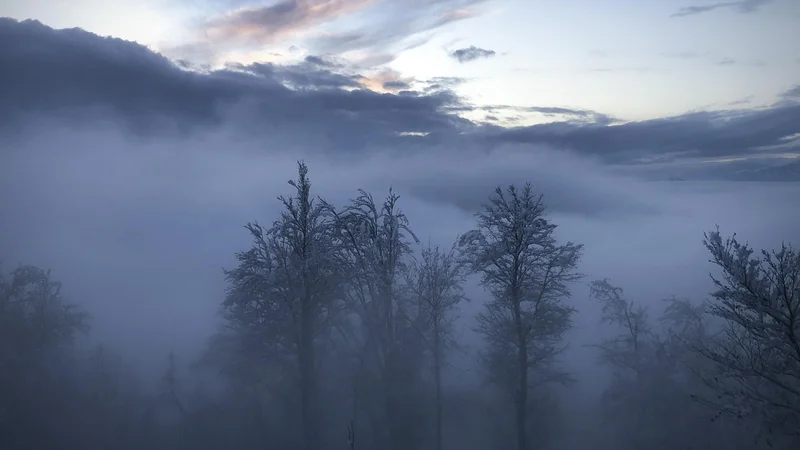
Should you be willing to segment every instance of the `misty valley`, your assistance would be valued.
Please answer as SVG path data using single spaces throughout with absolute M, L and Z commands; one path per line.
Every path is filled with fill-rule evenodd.
M 581 271 L 581 236 L 561 232 L 546 209 L 547 193 L 539 194 L 531 184 L 501 186 L 489 193 L 471 225 L 447 245 L 432 244 L 403 213 L 403 200 L 392 191 L 380 199 L 361 189 L 348 203 L 332 204 L 312 188 L 307 165 L 299 162 L 296 179 L 289 182 L 290 194 L 278 197 L 279 214 L 244 226 L 252 244 L 245 248 L 230 248 L 236 263 L 223 271 L 227 289 L 218 293 L 219 324 L 198 354 L 174 353 L 165 345 L 158 374 L 142 374 L 124 353 L 92 338 L 93 315 L 48 268 L 4 262 L 0 289 L 0 448 L 5 450 L 88 449 L 464 450 L 579 449 L 800 449 L 800 254 L 788 244 L 776 249 L 755 250 L 734 235 L 711 229 L 704 237 L 708 298 L 670 298 L 661 302 L 632 298 L 610 278 L 588 279 Z M 596 328 L 575 331 L 575 316 L 583 308 L 590 308 Z M 587 369 L 575 374 L 566 361 L 578 358 Z M 573 341 L 571 331 L 591 335 L 588 341 Z M 466 381 L 456 376 L 464 370 L 474 375 Z

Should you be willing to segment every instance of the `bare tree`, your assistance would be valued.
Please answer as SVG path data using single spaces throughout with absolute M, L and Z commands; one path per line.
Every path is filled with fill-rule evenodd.
M 299 380 L 301 417 L 304 446 L 307 450 L 314 449 L 317 434 L 316 413 L 317 373 L 316 341 L 322 337 L 332 317 L 338 309 L 336 304 L 340 282 L 338 267 L 333 258 L 334 251 L 330 216 L 323 202 L 315 202 L 310 193 L 311 185 L 307 175 L 307 166 L 301 162 L 298 166 L 298 180 L 288 182 L 296 190 L 294 198 L 278 197 L 284 207 L 280 217 L 268 230 L 255 223 L 248 223 L 246 227 L 254 239 L 253 248 L 237 254 L 238 267 L 226 272 L 230 285 L 228 295 L 223 305 L 223 314 L 229 325 L 245 343 L 244 350 L 257 354 L 250 361 L 266 360 L 282 362 L 281 372 L 298 375 Z
M 566 347 L 562 343 L 563 335 L 572 325 L 573 308 L 563 303 L 563 299 L 570 295 L 569 284 L 582 276 L 575 271 L 581 255 L 582 246 L 570 242 L 558 246 L 554 234 L 556 227 L 545 218 L 545 208 L 541 195 L 535 196 L 527 183 L 521 190 L 512 185 L 505 191 L 498 187 L 483 211 L 476 214 L 477 228 L 462 236 L 459 241 L 464 256 L 472 271 L 482 275 L 482 284 L 489 289 L 493 298 L 487 302 L 485 311 L 478 315 L 478 330 L 486 338 L 487 348 L 483 356 L 492 381 L 510 390 L 515 400 L 517 445 L 520 450 L 528 449 L 527 433 L 529 389 L 551 382 L 566 383 L 571 381 L 571 377 L 557 366 L 557 357 Z
M 699 352 L 714 363 L 714 370 L 703 377 L 713 389 L 717 397 L 701 399 L 722 413 L 756 418 L 763 423 L 767 434 L 791 440 L 795 446 L 800 438 L 800 253 L 784 243 L 778 251 L 761 251 L 761 257 L 753 256 L 754 251 L 746 244 L 739 243 L 735 235 L 723 240 L 718 229 L 705 234 L 704 245 L 711 254 L 711 262 L 721 270 L 721 275 L 712 277 L 716 289 L 708 306 L 708 312 L 722 322 L 722 330 L 707 344 L 698 346 Z
M 430 244 L 422 250 L 420 260 L 412 263 L 407 279 L 408 286 L 417 298 L 422 323 L 420 327 L 433 356 L 433 366 L 436 395 L 436 450 L 442 450 L 443 405 L 442 396 L 442 370 L 444 362 L 444 350 L 451 342 L 454 317 L 452 313 L 458 303 L 465 299 L 463 288 L 465 277 L 464 267 L 457 257 L 455 244 L 448 252 Z

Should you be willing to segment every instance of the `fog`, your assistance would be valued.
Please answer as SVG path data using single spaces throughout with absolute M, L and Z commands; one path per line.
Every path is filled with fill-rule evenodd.
M 442 148 L 430 153 L 406 156 L 383 153 L 344 158 L 308 152 L 286 152 L 272 146 L 272 139 L 252 145 L 220 132 L 191 139 L 167 139 L 144 142 L 131 141 L 115 128 L 49 129 L 46 134 L 32 133 L 7 145 L 2 157 L 2 192 L 14 193 L 1 198 L 5 230 L 1 246 L 6 264 L 26 263 L 51 268 L 55 276 L 66 284 L 71 297 L 88 305 L 96 319 L 93 334 L 114 342 L 136 355 L 143 352 L 160 359 L 167 350 L 198 352 L 212 329 L 225 284 L 222 269 L 234 265 L 233 254 L 249 246 L 249 237 L 242 227 L 247 221 L 272 222 L 281 208 L 276 196 L 290 194 L 298 159 L 308 163 L 315 193 L 340 206 L 363 188 L 380 198 L 391 187 L 401 195 L 401 206 L 421 239 L 448 247 L 459 234 L 473 228 L 473 216 L 497 186 L 529 181 L 543 194 L 559 236 L 587 246 L 580 270 L 591 280 L 610 277 L 633 297 L 651 303 L 672 295 L 703 299 L 711 289 L 707 252 L 701 245 L 702 233 L 719 225 L 724 232 L 741 234 L 757 248 L 774 248 L 783 241 L 796 242 L 800 210 L 789 207 L 800 191 L 796 183 L 650 182 L 618 175 L 593 161 L 543 147 L 518 146 L 497 148 L 489 152 Z M 577 288 L 574 301 L 582 310 L 593 307 L 584 288 Z M 480 308 L 481 297 L 489 294 L 476 290 L 467 308 Z M 585 324 L 593 328 L 591 313 Z
M 114 127 L 47 127 L 48 132 L 17 136 L 0 156 L 3 228 L 0 248 L 6 272 L 17 264 L 29 264 L 51 269 L 53 277 L 63 282 L 69 300 L 84 306 L 92 316 L 92 330 L 83 345 L 101 343 L 119 354 L 150 384 L 164 371 L 165 355 L 173 351 L 191 380 L 190 363 L 199 357 L 220 321 L 217 313 L 226 288 L 223 269 L 235 267 L 234 253 L 251 245 L 244 224 L 251 220 L 269 224 L 280 213 L 279 195 L 290 195 L 298 159 L 308 163 L 314 192 L 335 205 L 343 205 L 362 188 L 380 197 L 392 187 L 420 240 L 448 247 L 458 235 L 474 227 L 474 215 L 496 187 L 529 181 L 544 198 L 559 238 L 586 245 L 580 268 L 586 279 L 574 286 L 570 302 L 578 311 L 563 359 L 578 379 L 571 391 L 574 400 L 598 399 L 608 378 L 594 350 L 586 347 L 608 333 L 598 319 L 601 307 L 589 297 L 588 280 L 608 278 L 625 289 L 626 296 L 658 311 L 662 300 L 672 296 L 704 300 L 712 289 L 707 251 L 701 244 L 703 234 L 718 225 L 726 233 L 736 232 L 757 248 L 777 248 L 783 241 L 796 242 L 800 209 L 791 207 L 800 192 L 796 183 L 658 182 L 621 174 L 591 159 L 541 146 L 506 146 L 486 152 L 446 148 L 405 156 L 380 151 L 354 157 L 283 151 L 272 145 L 288 135 L 248 144 L 221 130 L 191 138 L 131 139 Z M 467 302 L 460 306 L 456 329 L 463 348 L 454 354 L 448 382 L 473 388 L 481 385 L 481 369 L 474 358 L 481 339 L 474 332 L 474 317 L 489 295 L 472 276 L 467 282 Z

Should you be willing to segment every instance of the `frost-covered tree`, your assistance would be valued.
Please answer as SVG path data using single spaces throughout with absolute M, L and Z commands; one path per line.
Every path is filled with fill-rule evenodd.
M 693 401 L 692 396 L 704 391 L 704 387 L 694 374 L 705 369 L 702 361 L 697 359 L 691 348 L 707 339 L 707 322 L 704 316 L 704 305 L 677 298 L 668 299 L 660 319 L 652 322 L 648 316 L 648 310 L 643 305 L 625 297 L 622 289 L 613 285 L 607 279 L 591 283 L 591 297 L 602 305 L 601 322 L 614 329 L 614 334 L 593 346 L 598 349 L 601 363 L 611 371 L 612 378 L 602 396 L 601 409 L 603 413 L 601 423 L 606 438 L 619 450 L 645 448 L 669 450 L 676 448 L 691 450 L 733 449 L 741 448 L 743 434 L 734 429 L 731 423 L 723 420 L 714 420 L 713 412 Z
M 0 274 L 0 329 L 4 346 L 2 356 L 13 357 L 33 356 L 70 345 L 78 333 L 88 331 L 88 314 L 76 305 L 65 302 L 62 296 L 61 283 L 52 279 L 49 272 L 34 266 L 21 266 L 11 272 L 10 280 Z
M 418 304 L 420 324 L 420 331 L 424 336 L 433 357 L 433 368 L 436 393 L 436 449 L 442 450 L 443 410 L 442 373 L 446 349 L 452 342 L 453 323 L 455 319 L 454 310 L 461 301 L 465 299 L 463 288 L 466 272 L 457 254 L 455 245 L 448 251 L 429 244 L 422 250 L 420 259 L 412 263 L 407 278 L 408 285 Z
M 358 417 L 354 417 L 354 431 L 378 447 L 402 449 L 417 446 L 420 428 L 413 410 L 419 407 L 419 402 L 413 402 L 412 388 L 418 381 L 422 360 L 421 336 L 415 326 L 419 312 L 410 301 L 402 283 L 413 250 L 411 244 L 418 241 L 409 225 L 408 219 L 398 206 L 399 197 L 390 190 L 388 197 L 381 203 L 376 203 L 371 195 L 363 191 L 344 208 L 335 214 L 339 255 L 338 265 L 347 273 L 347 292 L 350 308 L 358 318 L 359 330 L 354 337 L 359 343 L 353 347 L 359 349 L 356 379 L 356 392 L 364 392 L 363 401 L 379 399 L 380 407 L 371 401 L 364 405 L 370 411 L 361 417 L 372 420 L 371 424 L 361 425 Z M 361 402 L 355 398 L 356 410 Z
M 623 289 L 613 285 L 607 279 L 591 282 L 589 295 L 601 305 L 601 322 L 614 330 L 614 334 L 594 345 L 599 351 L 600 362 L 611 370 L 612 379 L 602 395 L 602 407 L 605 432 L 619 448 L 669 448 L 677 443 L 672 438 L 679 437 L 671 425 L 677 416 L 664 413 L 673 406 L 691 402 L 688 393 L 681 391 L 672 379 L 674 367 L 670 365 L 669 349 L 660 339 L 658 332 L 650 322 L 646 307 L 624 297 Z M 682 395 L 685 401 L 679 402 Z
M 476 214 L 477 228 L 463 235 L 459 241 L 465 260 L 473 272 L 480 274 L 482 283 L 492 295 L 483 312 L 478 315 L 478 331 L 485 337 L 486 349 L 482 357 L 491 381 L 511 394 L 514 400 L 517 448 L 523 450 L 528 449 L 528 431 L 529 391 L 548 383 L 568 383 L 573 379 L 558 366 L 557 358 L 564 351 L 563 335 L 572 325 L 573 308 L 563 302 L 570 294 L 569 285 L 581 277 L 576 271 L 583 246 L 569 242 L 559 245 L 554 235 L 556 226 L 547 220 L 545 207 L 541 195 L 535 196 L 529 183 L 521 189 L 510 185 L 505 191 L 498 187 L 483 211 Z
M 590 295 L 600 303 L 602 308 L 601 322 L 617 328 L 621 332 L 616 336 L 604 339 L 601 343 L 595 346 L 599 349 L 602 362 L 615 368 L 618 376 L 640 376 L 644 368 L 646 354 L 651 343 L 651 331 L 646 309 L 630 300 L 624 298 L 622 288 L 614 286 L 607 280 L 601 280 L 590 283 Z
M 739 242 L 734 235 L 724 240 L 717 230 L 705 234 L 704 244 L 711 255 L 711 262 L 722 272 L 717 276 L 711 276 L 716 287 L 708 306 L 709 313 L 723 323 L 721 332 L 715 335 L 711 342 L 698 347 L 699 352 L 713 362 L 714 370 L 705 374 L 704 379 L 713 389 L 715 395 L 700 399 L 722 413 L 740 417 L 755 418 L 764 425 L 764 432 L 775 442 L 787 440 L 789 446 L 800 444 L 800 253 L 785 243 L 779 250 L 770 252 L 763 250 L 760 257 L 754 255 L 754 251 L 748 244 Z
M 244 352 L 244 358 L 227 359 L 227 369 L 238 376 L 258 382 L 267 377 L 274 388 L 277 380 L 287 380 L 298 387 L 304 449 L 313 450 L 317 436 L 317 347 L 326 335 L 330 323 L 338 310 L 340 273 L 334 257 L 331 216 L 323 201 L 316 201 L 312 196 L 307 166 L 301 162 L 298 166 L 298 180 L 288 182 L 296 190 L 293 197 L 279 197 L 283 207 L 280 216 L 269 229 L 255 223 L 245 225 L 253 238 L 253 245 L 248 251 L 237 253 L 238 267 L 225 272 L 231 287 L 221 309 L 229 329 L 213 341 L 217 350 L 232 347 Z M 231 356 L 217 353 L 219 357 Z

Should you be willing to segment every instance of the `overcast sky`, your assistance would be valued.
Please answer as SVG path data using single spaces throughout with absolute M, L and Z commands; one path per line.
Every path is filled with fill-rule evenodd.
M 249 241 L 242 225 L 250 220 L 270 222 L 300 158 L 306 160 L 317 193 L 340 205 L 363 187 L 380 196 L 395 187 L 418 235 L 445 244 L 473 225 L 472 215 L 498 184 L 530 182 L 545 196 L 560 238 L 587 244 L 582 271 L 591 279 L 607 277 L 650 304 L 673 294 L 703 298 L 711 288 L 701 234 L 717 225 L 759 246 L 775 247 L 783 240 L 798 243 L 800 218 L 800 2 L 793 0 L 700 1 L 582 0 L 559 1 L 395 0 L 200 1 L 176 0 L 2 0 L 0 8 L 0 66 L 0 256 L 6 269 L 21 262 L 51 267 L 70 295 L 92 306 L 98 335 L 149 355 L 199 348 L 211 329 L 224 286 L 221 271 Z M 574 303 L 583 310 L 578 329 L 597 329 L 585 286 L 577 286 Z M 472 310 L 480 308 L 482 291 L 473 290 Z

